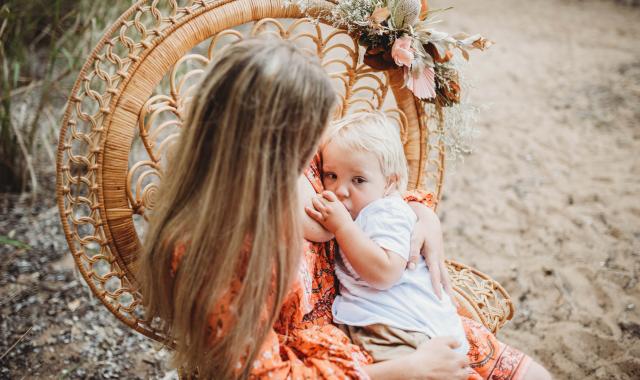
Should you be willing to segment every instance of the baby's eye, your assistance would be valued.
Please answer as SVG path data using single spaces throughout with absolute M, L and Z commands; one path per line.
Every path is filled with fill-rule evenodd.
M 362 177 L 354 177 L 353 182 L 357 184 L 362 184 L 362 183 L 366 182 L 366 179 Z
M 334 173 L 328 172 L 323 174 L 323 179 L 328 180 L 326 179 L 333 180 L 337 178 L 337 177 Z

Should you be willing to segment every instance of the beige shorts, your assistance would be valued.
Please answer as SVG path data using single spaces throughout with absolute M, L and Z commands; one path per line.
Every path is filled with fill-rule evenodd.
M 429 336 L 423 333 L 412 331 L 408 331 L 381 324 L 375 324 L 366 326 L 355 326 L 339 325 L 339 327 L 351 340 L 354 344 L 358 345 L 368 352 L 375 362 L 380 362 L 407 355 L 415 351 L 418 346 L 430 339 Z

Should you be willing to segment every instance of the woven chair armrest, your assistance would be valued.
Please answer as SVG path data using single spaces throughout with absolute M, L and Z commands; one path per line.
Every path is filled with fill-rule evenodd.
M 509 295 L 500 284 L 487 275 L 475 269 L 468 266 L 448 259 L 446 263 L 460 314 L 471 318 L 481 323 L 495 334 L 507 321 L 511 320 L 515 312 L 515 308 Z

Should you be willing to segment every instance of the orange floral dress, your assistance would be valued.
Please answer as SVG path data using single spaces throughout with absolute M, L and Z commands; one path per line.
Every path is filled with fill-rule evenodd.
M 278 319 L 260 356 L 254 361 L 253 379 L 368 379 L 363 367 L 372 362 L 368 354 L 356 345 L 352 344 L 347 336 L 332 323 L 332 304 L 336 294 L 336 280 L 334 274 L 334 257 L 336 250 L 335 242 L 317 243 L 305 241 L 303 257 L 301 258 L 296 283 L 284 302 Z M 317 193 L 323 189 L 319 170 L 319 157 L 317 155 L 305 173 Z
M 297 281 L 284 302 L 278 319 L 263 345 L 260 353 L 253 364 L 251 379 L 304 379 L 323 380 L 346 379 L 369 379 L 363 367 L 373 362 L 370 356 L 358 346 L 351 343 L 346 335 L 333 324 L 331 308 L 336 294 L 337 281 L 334 275 L 334 256 L 337 248 L 334 241 L 326 243 L 316 243 L 305 241 L 305 250 L 300 262 Z M 518 379 L 526 370 L 531 361 L 529 357 L 497 340 L 484 326 L 468 318 L 461 316 L 470 346 L 468 356 L 471 364 L 470 379 L 482 379 L 503 380 Z M 317 192 L 322 191 L 319 156 L 317 155 L 305 174 Z M 416 192 L 406 196 L 405 200 L 418 201 L 432 207 L 432 194 Z M 224 325 L 225 310 L 217 310 L 212 314 L 211 327 Z M 184 253 L 184 247 L 178 247 L 174 253 L 172 268 L 175 274 L 181 257 Z M 241 284 L 234 282 L 233 287 Z

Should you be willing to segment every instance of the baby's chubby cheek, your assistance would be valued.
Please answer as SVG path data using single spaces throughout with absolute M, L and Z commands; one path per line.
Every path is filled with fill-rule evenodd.
M 350 205 L 346 202 L 343 201 L 341 202 L 345 208 L 349 213 L 354 220 L 355 218 L 351 210 L 351 209 Z
M 357 217 L 360 211 L 360 209 L 358 209 L 351 204 L 348 205 L 350 206 L 345 205 L 345 206 L 347 209 L 347 210 L 351 216 L 351 217 L 354 221 Z

